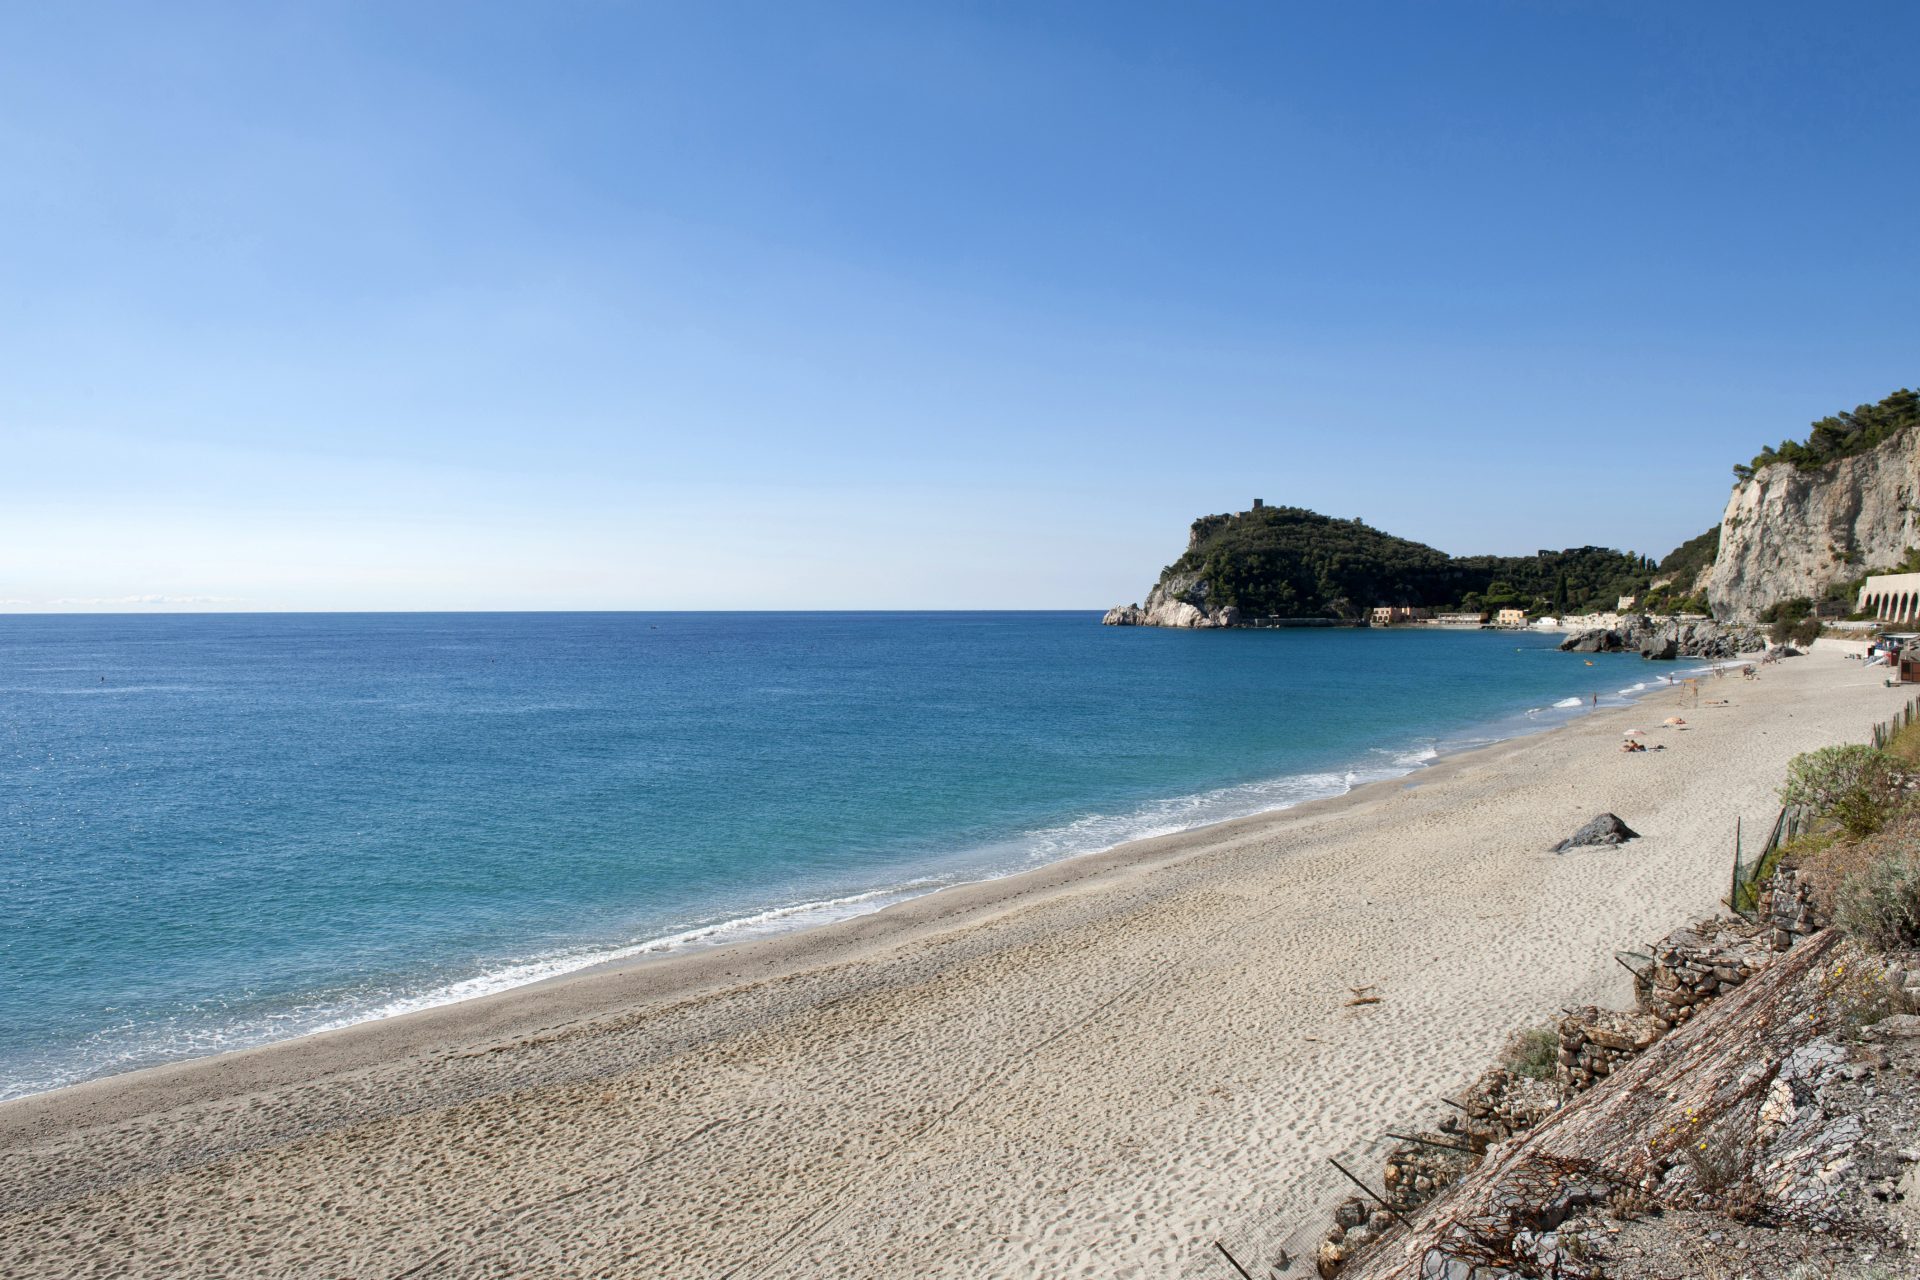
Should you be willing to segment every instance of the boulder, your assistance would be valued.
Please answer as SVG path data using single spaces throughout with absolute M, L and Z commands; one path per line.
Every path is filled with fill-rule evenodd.
M 1613 652 L 1620 648 L 1619 635 L 1610 629 L 1598 628 L 1581 632 L 1563 641 L 1559 646 L 1560 651 L 1584 653 Z
M 1667 661 L 1677 659 L 1679 651 L 1679 642 L 1676 636 L 1669 634 L 1664 636 L 1653 636 L 1643 640 L 1639 648 L 1640 655 L 1643 659 Z
M 1603 813 L 1582 826 L 1569 838 L 1553 846 L 1552 851 L 1557 853 L 1580 847 L 1621 844 L 1638 837 L 1638 833 L 1634 832 L 1616 816 L 1610 813 Z
M 1920 1038 L 1920 1017 L 1912 1014 L 1894 1014 L 1863 1028 L 1860 1033 L 1863 1039 L 1881 1041 Z

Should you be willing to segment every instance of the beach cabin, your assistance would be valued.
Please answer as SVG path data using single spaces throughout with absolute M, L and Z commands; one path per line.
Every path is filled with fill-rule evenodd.
M 1866 654 L 1869 664 L 1883 663 L 1892 669 L 1894 680 L 1901 683 L 1920 683 L 1920 633 L 1888 632 L 1879 636 L 1869 644 Z

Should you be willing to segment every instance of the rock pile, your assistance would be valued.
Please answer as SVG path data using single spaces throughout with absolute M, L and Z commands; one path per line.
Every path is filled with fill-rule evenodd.
M 1432 1143 L 1407 1142 L 1391 1149 L 1382 1173 L 1385 1197 L 1392 1208 L 1403 1216 L 1408 1216 L 1466 1173 L 1474 1163 L 1474 1155 L 1442 1144 L 1459 1140 L 1440 1134 L 1424 1134 Z
M 1315 1260 L 1316 1272 L 1325 1280 L 1331 1280 L 1354 1255 L 1393 1225 L 1393 1215 L 1356 1195 L 1341 1202 L 1335 1210 L 1334 1222 L 1316 1251 Z
M 1572 1097 L 1613 1073 L 1617 1066 L 1649 1048 L 1668 1027 L 1646 1012 L 1630 1013 L 1586 1006 L 1565 1015 L 1556 1026 L 1559 1039 L 1557 1079 L 1563 1097 Z
M 1635 991 L 1639 1009 L 1657 1019 L 1665 1030 L 1683 1024 L 1704 1004 L 1748 980 L 1770 964 L 1773 957 L 1772 932 L 1736 917 L 1706 919 L 1668 935 L 1653 947 L 1651 966 L 1636 974 Z
M 1770 932 L 1770 943 L 1775 951 L 1786 951 L 1799 938 L 1813 934 L 1830 923 L 1830 914 L 1821 906 L 1811 880 L 1795 868 L 1783 866 L 1777 869 L 1759 896 L 1759 918 Z
M 1886 960 L 1886 985 L 1907 1008 L 1920 1010 L 1920 950 L 1891 953 Z
M 1443 1118 L 1439 1126 L 1445 1136 L 1459 1138 L 1475 1152 L 1484 1151 L 1487 1146 L 1532 1128 L 1558 1108 L 1562 1097 L 1555 1082 L 1521 1075 L 1501 1065 L 1486 1070 L 1455 1102 L 1460 1114 Z
M 1404 1218 L 1471 1172 L 1488 1146 L 1529 1130 L 1553 1112 L 1560 1104 L 1560 1092 L 1554 1082 L 1529 1078 L 1497 1065 L 1484 1072 L 1453 1104 L 1459 1112 L 1441 1118 L 1435 1131 L 1418 1134 L 1426 1142 L 1403 1142 L 1389 1150 L 1381 1175 L 1386 1202 Z M 1367 1245 L 1395 1223 L 1392 1213 L 1359 1196 L 1350 1196 L 1336 1207 L 1333 1221 L 1316 1250 L 1313 1263 L 1322 1280 L 1330 1280 Z

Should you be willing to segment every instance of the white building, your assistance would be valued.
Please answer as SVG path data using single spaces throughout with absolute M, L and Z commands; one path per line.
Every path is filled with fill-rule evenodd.
M 1920 620 L 1920 573 L 1869 576 L 1861 590 L 1856 610 L 1884 622 L 1906 623 Z

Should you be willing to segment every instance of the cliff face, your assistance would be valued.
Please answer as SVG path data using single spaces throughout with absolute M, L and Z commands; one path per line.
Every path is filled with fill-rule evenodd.
M 1888 440 L 1868 452 L 1807 472 L 1785 463 L 1764 467 L 1736 487 L 1723 514 L 1719 550 L 1704 586 L 1715 616 L 1724 621 L 1753 621 L 1771 604 L 1796 597 L 1819 598 L 1829 584 L 1899 562 L 1907 548 L 1920 543 L 1920 514 L 1914 503 L 1920 480 L 1920 433 L 1910 431 Z

